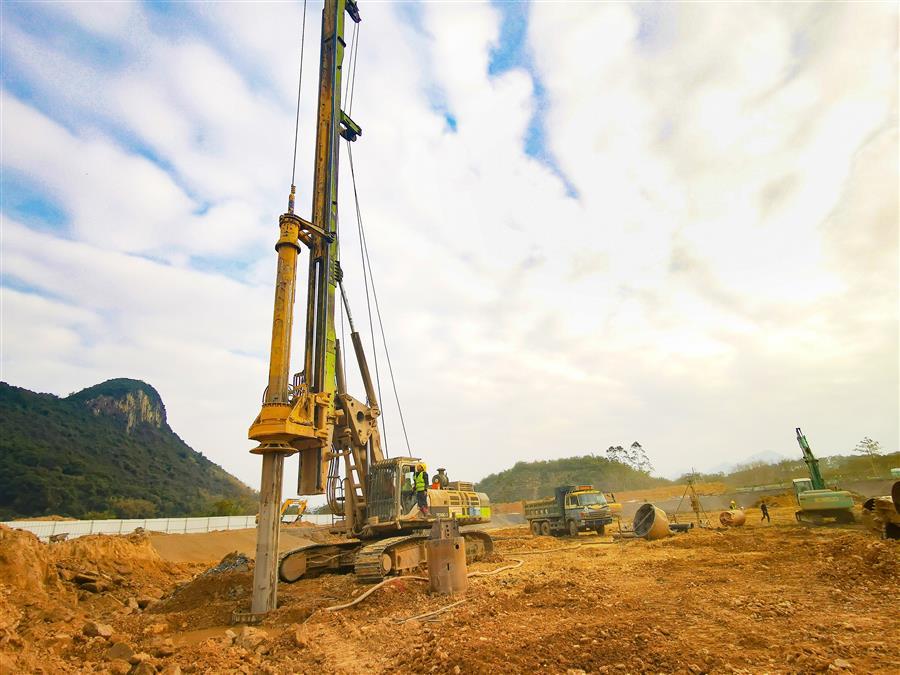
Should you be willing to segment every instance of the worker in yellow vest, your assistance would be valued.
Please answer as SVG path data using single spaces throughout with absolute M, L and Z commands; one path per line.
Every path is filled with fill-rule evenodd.
M 414 477 L 414 485 L 416 496 L 416 500 L 420 513 L 426 518 L 430 516 L 428 506 L 428 495 L 427 490 L 429 485 L 428 476 L 426 470 L 427 466 L 423 463 L 417 463 Z

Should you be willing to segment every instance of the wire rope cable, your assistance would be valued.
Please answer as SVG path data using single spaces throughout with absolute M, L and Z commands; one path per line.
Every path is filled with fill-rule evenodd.
M 364 286 L 373 352 L 376 380 L 376 386 L 380 403 L 383 407 L 384 402 L 380 380 L 380 374 L 378 362 L 377 345 L 375 341 L 374 326 L 369 288 L 369 276 L 366 272 L 366 254 L 362 229 L 362 223 L 360 215 L 352 156 L 353 153 L 349 154 L 357 221 Z M 386 416 L 382 414 L 381 418 L 384 440 L 384 454 L 389 457 L 389 442 L 386 421 Z M 350 151 L 350 142 L 347 140 L 348 154 Z
M 376 289 L 361 213 L 351 144 L 348 139 L 347 144 L 351 173 L 357 222 L 361 259 L 363 266 L 363 276 L 372 345 L 378 396 L 382 406 L 384 406 L 374 329 L 374 323 L 371 308 L 371 300 L 374 299 L 376 313 L 395 400 L 397 407 L 408 455 L 411 456 L 411 446 L 394 375 Z M 352 112 L 354 98 L 359 48 L 359 25 L 355 24 L 349 52 L 350 71 L 344 97 L 348 106 L 347 112 L 348 117 Z M 389 442 L 386 421 L 386 416 L 382 413 L 381 418 L 384 438 L 384 455 L 389 457 Z M 369 290 L 371 281 L 371 298 Z
M 393 371 L 381 313 L 371 265 L 371 259 L 368 251 L 359 202 L 355 170 L 351 146 L 349 142 L 347 144 L 359 234 L 364 267 L 363 274 L 365 279 L 367 275 L 371 281 L 372 295 L 375 305 L 383 345 L 396 404 L 407 449 L 408 455 L 412 457 L 407 429 Z M 371 307 L 369 307 L 370 328 L 373 333 L 373 349 L 377 355 L 377 349 L 375 349 L 374 330 L 371 313 Z M 368 294 L 369 281 L 365 282 L 368 306 L 369 300 Z M 379 397 L 381 397 L 380 384 L 379 382 Z M 377 356 L 376 357 L 376 374 L 377 372 Z
M 302 85 L 303 69 L 305 45 L 305 33 L 307 6 L 307 0 L 303 1 L 303 9 L 301 33 L 300 60 L 295 123 L 295 134 L 293 150 L 292 171 L 292 176 L 291 181 L 292 189 L 295 185 L 297 151 L 298 147 L 299 127 L 300 112 Z
M 355 47 L 352 51 L 350 60 L 351 64 L 350 83 L 347 115 L 352 117 L 353 101 L 355 89 L 356 73 L 356 67 L 358 58 L 359 46 L 359 32 L 358 30 L 354 32 Z M 357 29 L 360 24 L 356 24 Z
M 348 101 L 348 109 L 347 114 L 350 114 L 352 107 L 352 93 L 355 77 L 355 63 L 357 52 L 359 29 L 359 24 L 354 23 L 353 33 L 351 37 L 348 58 L 348 62 L 350 69 L 345 86 L 343 100 Z

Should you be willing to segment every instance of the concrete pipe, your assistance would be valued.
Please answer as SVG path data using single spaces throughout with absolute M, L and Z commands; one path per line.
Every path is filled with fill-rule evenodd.
M 668 520 L 664 511 L 651 504 L 648 503 L 641 505 L 635 514 L 632 525 L 635 536 L 644 538 L 648 540 L 660 539 L 669 536 L 670 533 Z
M 722 525 L 726 527 L 736 527 L 743 526 L 746 521 L 746 516 L 743 510 L 728 510 L 720 513 L 719 520 Z

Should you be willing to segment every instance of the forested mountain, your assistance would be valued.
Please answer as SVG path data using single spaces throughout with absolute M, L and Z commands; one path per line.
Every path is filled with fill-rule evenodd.
M 592 455 L 544 461 L 519 462 L 509 469 L 488 476 L 476 484 L 477 490 L 488 494 L 493 502 L 505 502 L 551 496 L 556 486 L 574 484 L 591 484 L 596 488 L 608 491 L 645 488 L 671 482 L 664 479 L 651 477 L 647 472 L 636 469 L 623 462 Z
M 64 398 L 34 392 L 0 382 L 0 520 L 49 514 L 79 518 L 139 518 L 166 516 L 251 514 L 256 512 L 255 495 L 250 488 L 186 444 L 167 424 L 165 407 L 156 389 L 144 382 L 128 379 L 114 379 L 88 388 Z

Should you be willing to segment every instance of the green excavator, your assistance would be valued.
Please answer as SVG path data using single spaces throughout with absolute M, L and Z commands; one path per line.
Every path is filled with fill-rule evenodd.
M 813 454 L 805 436 L 800 428 L 796 428 L 796 436 L 809 472 L 809 478 L 801 478 L 792 480 L 799 509 L 795 514 L 797 522 L 807 522 L 813 524 L 824 524 L 828 518 L 841 523 L 851 523 L 855 521 L 852 510 L 854 504 L 851 494 L 847 491 L 827 488 L 821 473 L 818 460 Z

